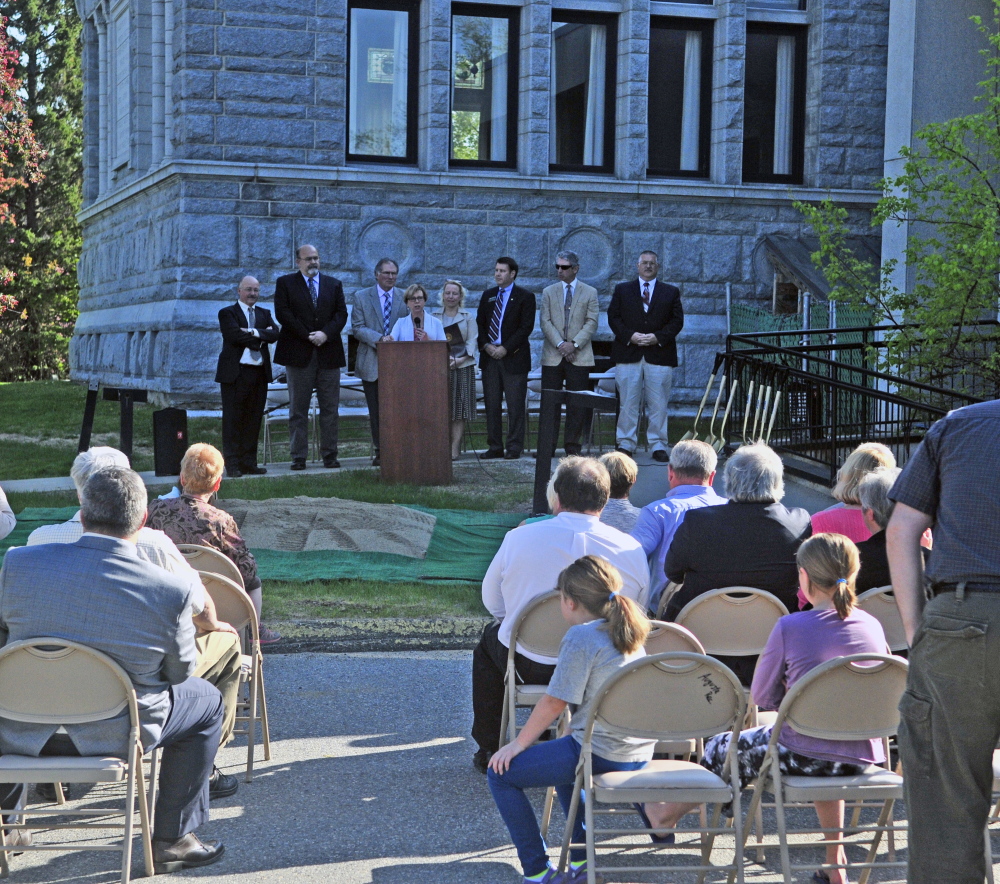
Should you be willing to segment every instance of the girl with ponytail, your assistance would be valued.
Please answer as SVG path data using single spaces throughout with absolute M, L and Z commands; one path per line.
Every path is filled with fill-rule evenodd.
M 877 619 L 855 607 L 854 583 L 860 567 L 856 544 L 842 534 L 818 533 L 802 543 L 796 557 L 801 592 L 814 608 L 790 614 L 779 619 L 756 666 L 750 694 L 762 710 L 777 710 L 787 691 L 813 668 L 836 657 L 862 653 L 888 653 L 884 632 Z M 782 774 L 804 776 L 844 776 L 860 774 L 868 765 L 885 761 L 881 740 L 833 741 L 803 736 L 785 724 L 779 737 L 779 763 Z M 745 788 L 759 773 L 771 735 L 771 725 L 741 731 L 737 742 L 741 786 Z M 695 806 L 680 804 L 646 804 L 644 810 L 654 827 L 672 828 Z M 725 733 L 708 739 L 701 765 L 721 775 L 732 734 Z M 842 801 L 814 802 L 822 829 L 843 825 L 844 805 Z M 844 869 L 819 870 L 814 876 L 814 881 L 848 884 Z M 826 848 L 826 863 L 830 866 L 847 862 L 839 841 L 831 841 Z
M 563 616 L 571 625 L 562 642 L 556 667 L 547 689 L 516 738 L 491 756 L 488 773 L 489 787 L 515 845 L 526 882 L 550 884 L 581 884 L 586 881 L 585 850 L 571 850 L 571 867 L 562 874 L 550 866 L 532 806 L 524 792 L 525 788 L 555 786 L 564 813 L 569 809 L 582 742 L 583 730 L 595 698 L 607 679 L 632 660 L 644 655 L 643 647 L 650 625 L 639 605 L 620 593 L 623 581 L 616 568 L 605 559 L 588 554 L 562 570 L 558 580 Z M 640 769 L 651 759 L 655 742 L 609 734 L 597 723 L 593 731 L 594 773 Z M 535 743 L 569 705 L 573 712 L 570 734 L 551 741 Z M 582 806 L 574 822 L 573 842 L 584 842 Z

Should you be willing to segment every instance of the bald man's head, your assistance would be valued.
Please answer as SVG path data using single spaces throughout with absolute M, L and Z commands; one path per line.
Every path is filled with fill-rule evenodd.
M 241 280 L 238 289 L 239 300 L 250 308 L 259 300 L 260 294 L 260 285 L 257 279 L 248 275 Z

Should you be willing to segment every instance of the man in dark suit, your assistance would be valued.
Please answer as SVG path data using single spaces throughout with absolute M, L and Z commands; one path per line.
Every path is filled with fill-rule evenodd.
M 188 580 L 139 558 L 136 541 L 145 519 L 147 494 L 141 478 L 131 470 L 113 466 L 93 473 L 82 489 L 80 515 L 85 533 L 74 543 L 45 544 L 8 551 L 0 575 L 0 645 L 50 636 L 84 644 L 109 656 L 128 673 L 138 699 L 140 737 L 144 751 L 156 746 L 163 748 L 153 834 L 154 869 L 158 874 L 211 864 L 223 856 L 223 844 L 213 841 L 202 842 L 194 831 L 208 821 L 214 759 L 218 748 L 223 717 L 223 701 L 217 688 L 193 675 L 196 663 L 195 629 L 191 615 L 194 589 Z M 0 718 L 0 752 L 25 755 L 124 755 L 129 741 L 128 709 L 109 719 L 86 723 L 59 723 L 30 723 Z M 234 781 L 219 795 L 235 792 L 235 778 L 216 773 L 214 778 Z
M 620 405 L 616 436 L 617 449 L 634 457 L 637 441 L 640 406 L 644 397 L 648 421 L 647 438 L 654 460 L 661 463 L 668 462 L 668 406 L 672 383 L 672 369 L 678 365 L 675 339 L 683 327 L 683 313 L 679 290 L 656 279 L 659 268 L 657 253 L 644 250 L 638 260 L 638 279 L 616 286 L 608 310 L 608 323 L 614 335 L 612 354 Z
M 220 384 L 223 416 L 222 423 L 223 452 L 228 476 L 234 478 L 243 474 L 265 474 L 267 469 L 257 466 L 257 446 L 267 393 L 267 386 L 273 378 L 268 345 L 278 339 L 279 330 L 267 309 L 255 306 L 260 294 L 259 281 L 251 276 L 244 276 L 238 287 L 238 302 L 219 311 L 219 322 L 224 344 L 219 357 L 215 381 Z
M 483 292 L 477 311 L 478 339 L 486 416 L 488 449 L 483 458 L 519 459 L 523 448 L 525 431 L 525 406 L 528 374 L 531 368 L 529 338 L 534 328 L 536 301 L 533 293 L 515 284 L 519 266 L 514 259 L 504 256 L 496 260 L 494 276 L 497 286 Z M 503 444 L 502 402 L 505 397 L 508 414 L 508 429 L 506 451 Z
M 285 366 L 289 393 L 289 424 L 292 470 L 305 470 L 308 450 L 308 413 L 313 389 L 317 394 L 320 415 L 321 453 L 325 468 L 338 468 L 338 415 L 340 395 L 340 369 L 346 365 L 341 332 L 347 321 L 346 303 L 340 279 L 319 274 L 320 260 L 317 249 L 313 245 L 303 244 L 296 251 L 297 272 L 278 278 L 275 290 L 275 312 L 281 328 L 274 360 Z

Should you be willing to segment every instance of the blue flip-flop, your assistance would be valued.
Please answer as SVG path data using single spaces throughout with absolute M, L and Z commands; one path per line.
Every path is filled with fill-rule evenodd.
M 653 843 L 660 844 L 675 844 L 675 833 L 672 832 L 664 835 L 660 835 L 650 832 L 649 834 Z M 639 815 L 647 829 L 652 829 L 653 827 L 641 803 L 634 803 L 633 807 Z

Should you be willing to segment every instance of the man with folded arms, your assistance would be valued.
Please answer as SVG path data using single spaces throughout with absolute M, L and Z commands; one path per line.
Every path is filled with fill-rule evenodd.
M 512 627 L 522 609 L 535 598 L 555 588 L 559 573 L 578 558 L 590 554 L 603 557 L 619 570 L 623 583 L 621 592 L 644 607 L 647 603 L 649 575 L 646 559 L 639 542 L 599 520 L 610 495 L 610 478 L 606 467 L 596 459 L 573 456 L 561 460 L 552 483 L 555 499 L 553 510 L 555 517 L 516 528 L 508 533 L 483 579 L 482 594 L 484 605 L 496 619 L 485 628 L 473 655 L 472 689 L 474 716 L 472 735 L 479 747 L 472 760 L 476 769 L 485 774 L 490 756 L 498 749 L 502 719 L 505 674 Z M 514 662 L 520 683 L 548 684 L 557 660 L 526 652 L 517 652 Z
M 194 594 L 190 583 L 139 558 L 135 543 L 146 513 L 146 490 L 140 477 L 129 469 L 111 468 L 94 473 L 83 488 L 81 514 L 84 533 L 77 542 L 8 550 L 0 575 L 0 645 L 47 636 L 82 643 L 109 656 L 127 672 L 137 693 L 143 750 L 159 746 L 163 753 L 156 808 L 153 850 L 155 871 L 160 874 L 215 863 L 225 851 L 221 842 L 202 842 L 194 831 L 208 820 L 209 786 L 223 720 L 223 701 L 217 688 L 193 676 L 196 654 L 191 609 Z M 0 752 L 25 755 L 118 755 L 125 750 L 129 728 L 127 709 L 116 716 L 99 722 L 65 725 L 63 734 L 57 724 L 39 724 L 0 719 Z

